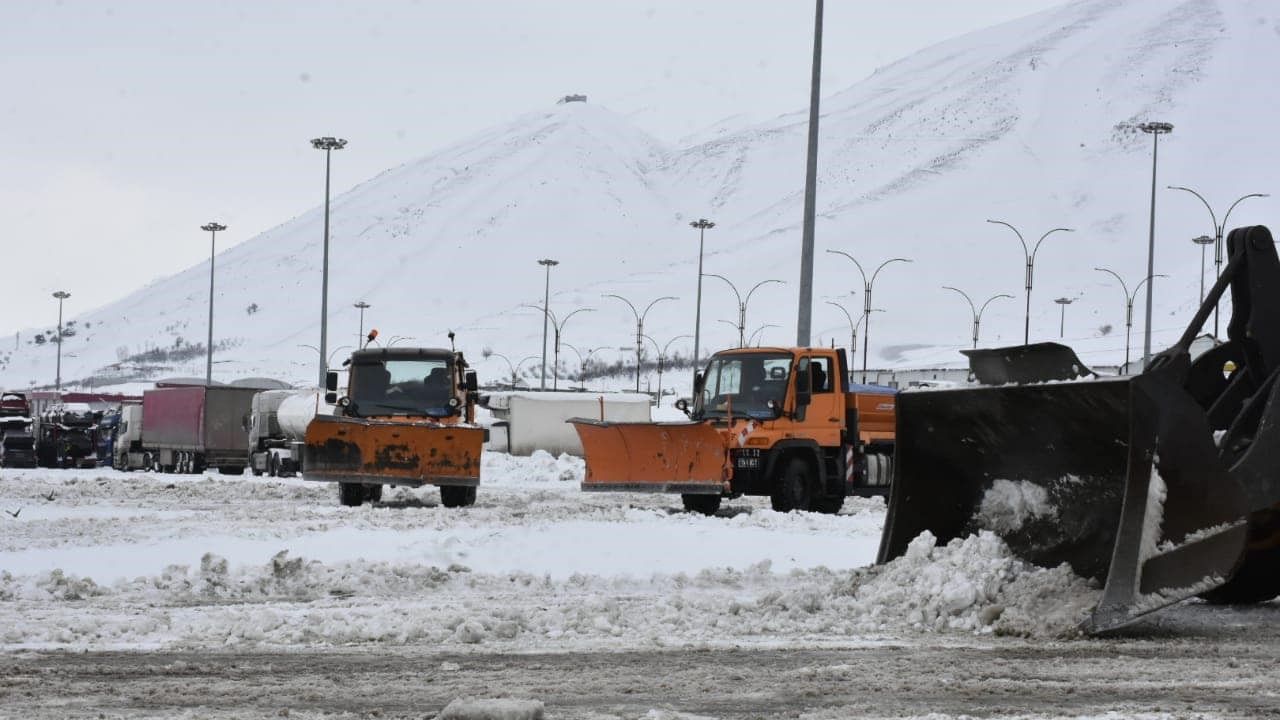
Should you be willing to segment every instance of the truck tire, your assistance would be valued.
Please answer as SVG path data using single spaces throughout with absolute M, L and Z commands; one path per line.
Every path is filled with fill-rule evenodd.
M 1265 602 L 1280 595 L 1280 506 L 1273 507 L 1253 513 L 1249 530 L 1249 547 L 1245 551 L 1239 567 L 1229 581 L 1222 586 L 1201 594 L 1201 598 L 1211 604 L 1252 604 Z
M 245 468 L 242 466 L 219 466 L 218 470 L 220 474 L 229 475 L 243 475 Z
M 810 511 L 816 481 L 810 465 L 803 457 L 794 456 L 783 462 L 783 469 L 775 478 L 771 500 L 772 508 L 777 512 Z
M 826 514 L 837 514 L 843 506 L 844 496 L 838 494 L 837 496 L 819 497 L 813 499 L 811 506 L 813 511 Z
M 365 499 L 370 502 L 380 502 L 383 494 L 383 485 L 379 484 L 364 484 L 365 495 Z
M 721 506 L 722 496 L 718 495 L 702 494 L 682 494 L 682 503 L 685 510 L 709 516 L 714 516 Z
M 365 490 L 363 485 L 358 483 L 343 483 L 338 483 L 339 494 L 339 498 L 341 505 L 351 507 L 358 507 L 363 503 L 365 495 Z
M 442 503 L 445 507 L 449 508 L 466 507 L 475 503 L 477 491 L 475 486 L 441 486 L 440 489 Z
M 273 453 L 268 455 L 267 464 L 268 467 L 267 474 L 272 477 L 278 477 L 280 474 L 280 463 L 279 456 Z

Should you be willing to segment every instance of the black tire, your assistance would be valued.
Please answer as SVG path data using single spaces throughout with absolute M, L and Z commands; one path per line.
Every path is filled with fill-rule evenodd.
M 365 489 L 363 485 L 358 483 L 338 483 L 340 504 L 344 506 L 357 507 L 363 503 L 365 495 Z
M 367 501 L 376 503 L 381 501 L 383 493 L 383 485 L 379 484 L 364 484 L 365 498 Z
M 251 471 L 254 476 L 261 476 L 264 474 L 262 470 L 256 467 L 251 465 L 250 467 Z
M 245 468 L 242 466 L 219 466 L 218 470 L 220 474 L 229 475 L 243 475 Z
M 453 508 L 470 506 L 475 503 L 477 492 L 477 488 L 473 486 L 440 486 L 441 503 L 448 508 Z
M 272 477 L 279 477 L 280 465 L 279 456 L 273 453 L 268 455 L 267 464 L 268 467 L 267 474 Z
M 710 516 L 714 516 L 721 506 L 722 496 L 718 495 L 702 494 L 681 494 L 684 510 Z
M 1251 514 L 1249 536 L 1249 548 L 1245 552 L 1240 567 L 1226 584 L 1200 595 L 1203 599 L 1212 604 L 1252 604 L 1265 602 L 1280 595 L 1280 507 L 1274 507 Z
M 800 457 L 792 457 L 784 462 L 782 471 L 775 477 L 774 488 L 771 497 L 772 508 L 779 512 L 804 511 L 810 510 L 816 480 L 809 462 Z
M 811 505 L 811 509 L 816 512 L 827 514 L 837 514 L 843 506 L 844 500 L 844 496 L 835 496 L 833 497 L 818 497 L 813 499 Z

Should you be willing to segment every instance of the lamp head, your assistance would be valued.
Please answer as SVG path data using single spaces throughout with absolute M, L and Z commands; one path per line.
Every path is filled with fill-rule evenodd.
M 313 148 L 325 150 L 339 150 L 344 148 L 348 140 L 327 136 L 326 137 L 316 138 L 311 141 Z
M 1136 125 L 1140 130 L 1145 133 L 1158 135 L 1171 133 L 1173 129 L 1173 125 L 1166 122 L 1146 122 Z
M 213 232 L 222 231 L 227 230 L 227 226 L 220 224 L 216 222 L 211 222 L 201 226 L 201 230 Z

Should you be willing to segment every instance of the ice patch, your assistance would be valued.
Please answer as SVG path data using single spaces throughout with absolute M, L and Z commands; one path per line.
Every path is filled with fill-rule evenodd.
M 1057 510 L 1050 502 L 1048 491 L 1042 486 L 1026 481 L 1012 481 L 1005 479 L 996 479 L 984 494 L 975 518 L 979 527 L 1003 535 L 1015 532 L 1023 527 L 1028 521 L 1041 518 L 1051 519 L 1057 516 Z

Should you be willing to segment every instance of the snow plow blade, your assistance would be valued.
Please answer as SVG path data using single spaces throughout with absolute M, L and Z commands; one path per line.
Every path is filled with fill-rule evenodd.
M 1233 230 L 1229 242 L 1232 260 L 1181 338 L 1172 348 L 1153 357 L 1148 370 L 1136 377 L 902 393 L 898 399 L 896 469 L 878 561 L 884 563 L 902 554 L 916 535 L 929 530 L 940 543 L 985 529 L 1000 535 L 1018 557 L 1045 567 L 1067 562 L 1077 574 L 1106 582 L 1099 603 L 1080 627 L 1091 634 L 1115 630 L 1167 605 L 1199 594 L 1213 602 L 1258 602 L 1280 594 L 1280 533 L 1273 510 L 1280 499 L 1280 262 L 1265 227 Z M 1189 346 L 1229 285 L 1234 296 L 1229 341 L 1190 361 Z M 985 358 L 1017 364 L 1021 357 L 1010 349 L 986 351 Z M 1025 367 L 1004 374 L 1029 383 Z M 1071 368 L 1055 360 L 1047 366 Z
M 599 421 L 573 417 L 568 422 L 573 424 L 583 445 L 586 469 L 582 490 L 661 492 L 692 494 L 722 494 L 729 480 L 728 449 L 723 436 L 708 423 L 688 422 L 663 423 Z
M 355 483 L 419 486 L 426 484 L 470 486 L 479 485 L 481 455 L 485 432 L 483 428 L 320 415 L 314 418 L 307 427 L 303 469 L 303 479 Z

